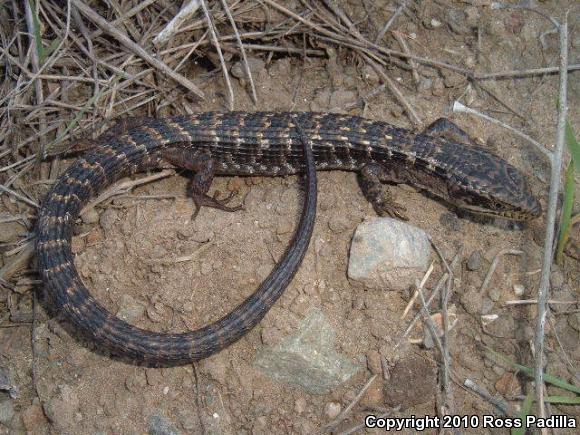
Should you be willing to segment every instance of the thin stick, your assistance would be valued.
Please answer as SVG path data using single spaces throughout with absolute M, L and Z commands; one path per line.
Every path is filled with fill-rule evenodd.
M 545 155 L 549 158 L 551 157 L 552 150 L 548 149 L 543 145 L 524 133 L 499 120 L 490 116 L 477 111 L 468 107 L 464 105 L 458 101 L 455 101 L 452 109 L 454 113 L 465 113 L 472 114 L 493 123 L 502 127 L 508 130 L 521 137 L 529 142 L 533 144 Z
M 524 70 L 516 70 L 500 72 L 490 73 L 479 73 L 475 74 L 473 78 L 476 80 L 482 80 L 502 78 L 518 77 L 522 77 L 538 75 L 559 73 L 561 67 L 544 67 L 542 68 L 536 68 Z M 580 70 L 580 64 L 572 64 L 567 66 L 567 71 L 573 71 Z
M 24 196 L 10 189 L 5 186 L 0 184 L 0 191 L 2 191 L 29 205 L 35 208 L 39 208 L 39 205 L 35 202 Z
M 527 299 L 525 300 L 510 300 L 505 302 L 504 305 L 507 306 L 530 305 L 537 304 L 539 299 Z M 552 305 L 569 305 L 580 304 L 580 300 L 570 301 L 563 301 L 548 299 L 545 303 Z
M 480 288 L 480 293 L 483 293 L 487 288 L 495 270 L 496 269 L 500 259 L 505 255 L 522 255 L 524 251 L 517 250 L 508 249 L 500 251 L 495 255 L 482 284 Z
M 233 90 L 230 79 L 229 74 L 221 48 L 213 22 L 212 18 L 207 7 L 205 0 L 201 0 L 201 5 L 203 9 L 205 15 L 208 22 L 208 28 L 210 32 L 214 46 L 217 52 L 219 57 L 223 75 L 225 80 L 228 91 L 228 105 L 230 110 L 233 110 L 234 106 L 234 95 Z
M 568 108 L 567 97 L 568 30 L 567 12 L 563 23 L 559 25 L 560 47 L 560 74 L 558 116 L 556 146 L 551 158 L 551 170 L 549 194 L 547 209 L 546 226 L 542 266 L 538 296 L 537 310 L 538 310 L 534 347 L 536 351 L 534 376 L 536 400 L 538 404 L 541 418 L 545 418 L 546 412 L 544 404 L 544 331 L 547 314 L 547 302 L 549 294 L 549 282 L 551 266 L 553 259 L 553 249 L 556 226 L 556 219 L 558 196 L 561 176 L 563 156 L 565 145 L 565 133 Z
M 396 19 L 403 11 L 407 5 L 408 1 L 409 0 L 405 0 L 396 10 L 387 22 L 379 32 L 376 37 L 374 43 L 378 45 L 386 33 L 390 28 Z
M 98 14 L 91 8 L 85 4 L 80 0 L 70 0 L 80 11 L 104 31 L 112 36 L 128 49 L 158 70 L 167 75 L 202 99 L 206 99 L 204 93 L 194 84 L 190 80 L 174 71 L 166 64 L 150 55 L 147 51 L 130 39 Z
M 327 432 L 331 430 L 348 416 L 353 407 L 357 404 L 368 389 L 376 378 L 377 378 L 377 374 L 374 374 L 368 381 L 349 405 L 331 422 L 327 424 L 324 428 Z
M 190 0 L 188 3 L 183 5 L 181 9 L 159 34 L 155 37 L 152 41 L 154 45 L 159 45 L 164 43 L 168 41 L 179 29 L 182 23 L 189 19 L 189 18 L 195 14 L 200 5 L 200 0 Z
M 413 295 L 410 299 L 401 316 L 401 320 L 405 318 L 412 307 L 418 296 L 418 290 L 415 290 Z M 424 275 L 418 287 L 418 289 L 423 289 L 423 288 L 430 276 L 434 269 L 434 264 L 432 261 L 428 269 Z
M 396 31 L 391 32 L 401 47 L 404 53 L 409 55 L 411 54 L 405 39 L 401 33 Z M 419 75 L 417 71 L 417 66 L 414 60 L 408 58 L 408 62 L 411 69 L 413 78 L 416 84 L 419 84 L 420 80 Z
M 124 193 L 134 187 L 140 185 L 164 178 L 172 175 L 176 172 L 172 170 L 164 170 L 160 172 L 137 180 L 133 180 L 115 184 L 106 190 L 93 201 L 83 208 L 80 213 L 81 216 L 99 204 L 105 201 L 109 198 L 116 195 Z
M 257 105 L 258 101 L 255 86 L 252 75 L 247 58 L 245 49 L 243 44 L 235 22 L 234 18 L 231 13 L 227 4 L 226 0 L 221 0 L 223 7 L 232 27 L 235 34 L 238 46 L 242 57 L 245 70 L 251 89 L 253 102 Z
M 427 306 L 430 306 L 432 302 L 439 292 L 441 288 L 446 282 L 449 278 L 449 274 L 447 271 L 439 280 L 436 286 L 429 297 L 427 301 Z M 418 312 L 413 319 L 409 324 L 402 336 L 400 341 L 395 345 L 395 348 L 399 346 L 403 338 L 407 337 L 421 316 L 421 312 Z M 461 258 L 462 252 L 461 248 L 454 257 L 452 261 L 450 266 L 452 269 L 456 267 L 458 263 Z
M 509 411 L 509 406 L 507 403 L 500 399 L 493 397 L 487 390 L 480 386 L 470 379 L 465 379 L 463 386 L 475 393 L 492 404 L 504 415 L 511 415 Z

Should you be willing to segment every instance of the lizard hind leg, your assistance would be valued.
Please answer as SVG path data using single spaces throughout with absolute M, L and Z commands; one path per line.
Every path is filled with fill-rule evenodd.
M 195 205 L 195 211 L 192 217 L 193 221 L 203 206 L 218 209 L 229 212 L 234 212 L 243 209 L 243 205 L 234 206 L 232 207 L 227 205 L 234 195 L 233 193 L 223 199 L 218 199 L 219 191 L 213 197 L 207 194 L 212 183 L 215 171 L 215 162 L 208 153 L 203 151 L 193 152 L 189 150 L 178 148 L 168 148 L 161 151 L 161 154 L 166 161 L 178 167 L 190 170 L 196 174 L 191 178 L 188 188 L 188 195 L 192 197 Z

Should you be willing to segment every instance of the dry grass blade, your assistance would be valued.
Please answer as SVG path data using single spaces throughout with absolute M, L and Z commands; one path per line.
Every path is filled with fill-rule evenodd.
M 131 39 L 114 27 L 91 8 L 85 4 L 80 0 L 70 0 L 80 11 L 104 31 L 114 37 L 123 45 L 162 73 L 167 75 L 202 99 L 205 98 L 204 93 L 194 84 L 190 80 L 174 71 L 166 64 L 155 58 L 139 45 L 131 40 Z
M 231 111 L 234 107 L 234 94 L 229 75 L 228 69 L 224 59 L 222 50 L 220 44 L 213 21 L 210 13 L 205 2 L 205 0 L 201 0 L 201 5 L 207 20 L 208 26 L 213 43 L 218 55 L 222 69 L 223 76 L 228 90 L 228 106 Z

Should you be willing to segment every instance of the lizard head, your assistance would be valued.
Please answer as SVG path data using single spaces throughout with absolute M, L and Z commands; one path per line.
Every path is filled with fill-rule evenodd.
M 542 209 L 539 201 L 532 193 L 526 179 L 521 172 L 506 162 L 489 153 L 479 154 L 479 164 L 474 164 L 465 169 L 462 174 L 453 175 L 448 185 L 448 192 L 450 201 L 459 207 L 467 210 L 476 214 L 501 217 L 512 220 L 523 221 L 531 220 L 540 216 Z

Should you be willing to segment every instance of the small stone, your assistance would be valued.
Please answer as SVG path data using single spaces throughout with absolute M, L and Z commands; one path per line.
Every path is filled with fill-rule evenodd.
M 206 261 L 204 261 L 201 265 L 201 271 L 202 275 L 207 275 L 212 272 L 213 268 L 212 264 L 210 262 Z
M 437 78 L 433 80 L 433 86 L 431 89 L 431 93 L 436 97 L 442 97 L 445 92 L 445 83 L 443 83 L 443 79 L 439 77 L 437 77 Z
M 95 208 L 91 208 L 81 215 L 81 220 L 86 224 L 94 224 L 98 222 L 99 220 L 99 214 Z
M 48 421 L 45 416 L 42 407 L 39 403 L 34 403 L 31 405 L 22 412 L 22 419 L 25 429 L 30 433 L 48 433 Z M 43 432 L 42 428 L 46 429 Z
M 479 9 L 477 7 L 473 6 L 469 6 L 464 9 L 465 17 L 465 24 L 470 28 L 477 28 L 479 23 L 480 15 Z
M 193 411 L 186 409 L 180 409 L 178 412 L 179 420 L 183 428 L 189 433 L 193 433 L 195 429 L 199 429 L 199 418 Z
M 26 233 L 26 230 L 24 226 L 17 222 L 13 221 L 14 222 L 5 222 L 0 224 L 0 243 L 6 243 L 15 241 L 19 239 L 22 235 Z
M 374 350 L 372 350 L 367 353 L 366 357 L 367 361 L 367 365 L 369 369 L 372 374 L 382 374 L 382 365 L 381 356 L 379 352 Z
M 127 294 L 123 294 L 120 299 L 119 308 L 116 314 L 119 318 L 129 323 L 135 323 L 135 321 L 143 316 L 145 312 L 145 306 L 134 299 L 134 298 Z
M 519 297 L 523 296 L 525 292 L 525 288 L 524 285 L 520 284 L 514 284 L 513 287 L 513 289 L 515 296 Z
M 461 302 L 466 311 L 470 314 L 474 315 L 481 314 L 482 308 L 482 296 L 480 292 L 474 287 L 469 287 L 465 293 L 461 295 Z
M 552 288 L 557 288 L 561 287 L 564 283 L 564 278 L 563 274 L 559 268 L 555 265 L 554 264 L 550 277 L 550 282 L 552 286 Z
M 293 231 L 294 227 L 294 224 L 291 219 L 284 217 L 278 222 L 276 229 L 276 234 L 278 235 L 287 234 Z
M 434 29 L 438 28 L 442 26 L 442 22 L 439 20 L 435 18 L 431 18 L 430 20 L 428 19 L 425 23 L 426 27 L 430 29 Z
M 433 84 L 433 80 L 430 78 L 424 77 L 423 76 L 419 82 L 417 89 L 419 93 L 424 93 L 428 91 L 432 88 Z
M 452 31 L 460 35 L 465 34 L 469 34 L 471 30 L 466 22 L 466 15 L 464 11 L 459 9 L 451 8 L 446 8 L 446 21 Z
M 362 75 L 364 79 L 368 82 L 372 84 L 378 84 L 379 82 L 379 76 L 371 65 L 365 64 L 362 70 Z
M 156 368 L 155 368 L 146 369 L 145 373 L 148 386 L 154 386 L 159 385 L 163 382 L 163 378 L 161 372 L 161 370 Z
M 222 358 L 209 358 L 204 360 L 201 366 L 205 372 L 209 374 L 210 377 L 222 385 L 226 385 L 227 383 L 228 361 Z
M 489 323 L 485 323 L 482 315 L 482 324 L 486 333 L 492 337 L 499 338 L 513 338 L 515 334 L 515 322 L 512 316 L 508 314 L 504 314 L 501 316 L 497 316 L 497 318 Z
M 361 297 L 357 297 L 353 300 L 352 305 L 353 309 L 357 310 L 361 310 L 363 309 L 365 304 L 364 300 L 365 299 Z
M 295 400 L 294 409 L 297 414 L 302 414 L 306 409 L 307 403 L 306 399 L 302 396 L 300 396 Z
M 257 75 L 263 70 L 265 69 L 265 63 L 262 59 L 250 57 L 251 58 L 247 58 L 247 64 L 254 80 L 256 80 Z M 248 79 L 245 62 L 241 60 L 232 65 L 231 70 L 230 70 L 233 76 L 240 79 Z
M 73 253 L 73 254 L 77 254 L 83 251 L 84 250 L 86 245 L 85 238 L 77 236 L 73 236 L 72 238 L 71 245 L 71 249 Z
M 471 271 L 476 271 L 480 269 L 482 265 L 483 259 L 483 252 L 480 250 L 475 250 L 470 256 L 467 262 L 467 269 Z
M 161 412 L 157 412 L 149 417 L 148 424 L 148 431 L 149 435 L 179 435 L 180 433 L 170 420 L 167 419 Z
M 350 228 L 349 221 L 342 213 L 336 213 L 331 216 L 329 220 L 328 225 L 331 231 L 335 233 L 341 233 Z
M 352 239 L 348 269 L 348 277 L 353 280 L 358 281 L 370 288 L 387 288 L 393 290 L 403 290 L 413 284 L 417 278 L 422 276 L 427 267 L 430 254 L 430 245 L 427 235 L 423 230 L 396 219 L 388 218 L 373 218 L 359 224 Z
M 494 302 L 496 302 L 500 300 L 501 294 L 500 290 L 498 288 L 494 287 L 493 287 L 488 290 L 488 295 L 490 299 Z
M 141 391 L 145 387 L 147 383 L 146 377 L 142 371 L 138 371 L 126 378 L 125 385 L 128 390 L 133 393 L 137 393 Z
M 333 401 L 327 403 L 324 408 L 324 412 L 326 416 L 329 420 L 331 420 L 335 418 L 340 414 L 341 410 L 341 404 L 338 402 Z
M 108 208 L 100 215 L 99 223 L 101 227 L 106 233 L 110 232 L 113 228 L 115 224 L 118 219 L 118 215 L 116 210 L 112 208 Z
M 361 406 L 371 408 L 382 407 L 384 399 L 383 392 L 383 379 L 377 376 L 371 385 L 367 390 L 361 399 Z
M 490 314 L 494 307 L 494 303 L 491 299 L 486 296 L 485 295 L 482 299 L 481 314 L 484 315 Z
M 14 405 L 12 399 L 7 399 L 0 402 L 0 423 L 6 426 L 10 426 L 10 423 L 14 415 Z

